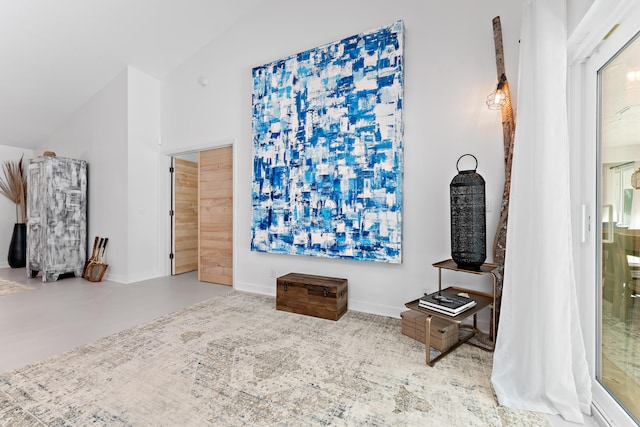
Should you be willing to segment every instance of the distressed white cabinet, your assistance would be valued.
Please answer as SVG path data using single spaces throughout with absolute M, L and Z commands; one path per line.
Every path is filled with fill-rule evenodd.
M 28 165 L 27 186 L 27 275 L 34 278 L 41 270 L 43 282 L 56 281 L 61 274 L 73 273 L 77 277 L 81 277 L 86 258 L 87 208 L 87 165 L 86 161 L 53 156 L 45 156 L 32 159 Z

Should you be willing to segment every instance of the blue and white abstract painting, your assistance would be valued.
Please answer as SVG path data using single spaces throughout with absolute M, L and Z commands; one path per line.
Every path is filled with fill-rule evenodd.
M 401 263 L 402 249 L 403 109 L 403 22 L 397 21 L 391 25 L 297 54 L 253 69 L 252 105 L 253 113 L 252 250 L 256 251 L 391 263 Z

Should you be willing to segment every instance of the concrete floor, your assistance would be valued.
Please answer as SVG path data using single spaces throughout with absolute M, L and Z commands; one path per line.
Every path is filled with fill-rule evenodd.
M 25 269 L 0 268 L 0 278 L 36 286 L 35 290 L 0 296 L 0 373 L 9 371 L 91 342 L 125 329 L 148 322 L 159 317 L 232 290 L 230 286 L 198 282 L 196 272 L 160 278 L 129 284 L 122 284 L 106 281 L 93 283 L 80 278 L 63 278 L 55 282 L 43 283 L 41 277 L 27 278 Z

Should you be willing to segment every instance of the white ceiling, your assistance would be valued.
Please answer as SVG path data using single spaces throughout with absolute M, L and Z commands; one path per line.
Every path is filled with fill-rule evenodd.
M 242 16 L 263 0 L 0 0 L 0 145 L 32 148 L 49 135 L 128 65 L 159 79 L 163 77 L 231 26 Z M 617 88 L 611 92 L 619 94 L 604 99 L 604 138 L 609 146 L 637 144 L 640 138 L 637 124 L 640 118 L 640 100 L 627 91 Z M 609 79 L 621 81 L 630 68 L 630 64 L 638 65 L 640 42 L 630 45 L 629 54 L 622 55 L 610 65 L 604 83 L 608 87 Z
M 159 79 L 163 77 L 232 25 L 245 13 L 262 0 L 235 0 L 231 1 L 209 0 L 0 0 L 0 145 L 31 148 L 54 131 L 82 105 L 116 76 L 128 65 Z

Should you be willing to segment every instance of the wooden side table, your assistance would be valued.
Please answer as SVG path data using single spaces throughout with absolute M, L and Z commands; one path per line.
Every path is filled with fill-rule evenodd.
M 463 292 L 467 294 L 476 301 L 476 306 L 456 316 L 451 316 L 427 309 L 419 306 L 419 299 L 406 303 L 405 306 L 410 309 L 422 312 L 426 314 L 425 325 L 425 332 L 426 362 L 429 366 L 433 366 L 440 359 L 464 343 L 467 342 L 479 332 L 477 325 L 477 313 L 483 309 L 488 308 L 492 308 L 492 323 L 490 333 L 490 338 L 495 341 L 496 331 L 496 312 L 495 308 L 497 295 L 496 294 L 497 278 L 494 272 L 498 265 L 486 263 L 476 270 L 460 269 L 454 261 L 450 259 L 433 264 L 434 267 L 438 268 L 438 290 L 444 290 L 453 291 L 457 293 Z M 459 324 L 473 315 L 473 323 L 469 333 L 450 348 L 431 359 L 430 345 L 431 327 L 432 316 L 452 322 L 456 322 Z M 484 275 L 489 273 L 493 278 L 493 289 L 492 293 L 487 293 L 460 287 L 453 286 L 442 289 L 442 269 L 467 273 Z M 478 346 L 486 350 L 488 348 Z M 493 350 L 493 346 L 487 350 Z

